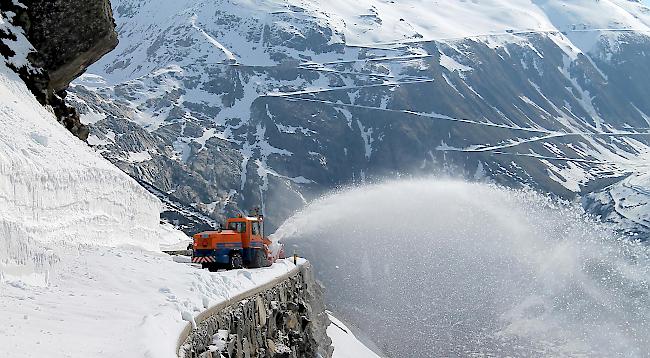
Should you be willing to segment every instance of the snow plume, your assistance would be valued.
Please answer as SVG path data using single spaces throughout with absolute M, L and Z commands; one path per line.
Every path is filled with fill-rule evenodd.
M 273 237 L 288 243 L 287 253 L 296 249 L 314 263 L 319 277 L 325 285 L 330 307 L 367 333 L 389 354 L 396 357 L 468 356 L 536 356 L 646 357 L 650 347 L 649 327 L 650 321 L 650 253 L 647 246 L 617 238 L 611 231 L 587 219 L 580 208 L 567 203 L 559 203 L 533 192 L 511 190 L 493 186 L 452 181 L 415 180 L 387 183 L 346 190 L 318 200 L 283 224 Z

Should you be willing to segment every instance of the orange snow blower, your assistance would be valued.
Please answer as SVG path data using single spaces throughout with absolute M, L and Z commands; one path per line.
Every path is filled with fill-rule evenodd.
M 221 268 L 230 269 L 239 269 L 244 267 L 255 268 L 269 266 L 282 256 L 282 249 L 275 256 L 270 248 L 272 242 L 264 236 L 263 217 L 255 212 L 254 216 L 240 216 L 226 220 L 226 228 L 215 231 L 206 231 L 194 235 L 192 262 L 214 271 Z

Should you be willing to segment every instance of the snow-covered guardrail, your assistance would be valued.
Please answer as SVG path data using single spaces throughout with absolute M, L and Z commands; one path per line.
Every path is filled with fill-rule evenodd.
M 321 288 L 313 278 L 309 261 L 300 260 L 297 266 L 290 271 L 262 285 L 241 293 L 202 312 L 184 328 L 177 342 L 177 356 L 181 358 L 212 357 L 212 353 L 228 352 L 230 357 L 236 356 L 240 352 L 244 356 L 258 356 L 261 352 L 288 353 L 290 357 L 322 356 L 331 357 L 331 341 L 325 332 L 329 322 L 322 299 Z M 300 335 L 301 339 L 290 339 L 289 335 Z

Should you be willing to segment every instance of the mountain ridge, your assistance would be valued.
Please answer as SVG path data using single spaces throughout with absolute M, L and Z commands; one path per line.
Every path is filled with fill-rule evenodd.
M 644 163 L 637 158 L 647 151 L 650 106 L 642 96 L 649 91 L 643 56 L 649 45 L 650 10 L 636 1 L 452 1 L 425 6 L 424 1 L 392 2 L 369 0 L 357 2 L 350 8 L 337 1 L 322 5 L 309 1 L 193 1 L 156 3 L 119 0 L 113 3 L 122 44 L 75 83 L 70 101 L 78 106 L 84 120 L 94 126 L 91 144 L 124 170 L 173 194 L 180 200 L 218 218 L 261 203 L 277 224 L 306 202 L 331 188 L 400 175 L 450 175 L 489 180 L 510 186 L 529 186 L 569 199 L 602 190 L 630 175 L 635 176 Z M 613 213 L 593 211 L 604 217 Z

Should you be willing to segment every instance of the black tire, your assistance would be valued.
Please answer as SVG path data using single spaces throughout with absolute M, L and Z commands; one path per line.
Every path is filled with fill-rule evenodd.
M 211 272 L 216 272 L 221 268 L 219 264 L 217 263 L 203 263 L 201 264 L 203 269 L 207 269 Z
M 208 265 L 208 270 L 211 272 L 217 272 L 220 268 L 219 264 L 215 263 L 213 263 Z
M 260 268 L 265 266 L 266 260 L 264 253 L 264 251 L 259 249 L 257 249 L 253 251 L 253 257 L 250 264 L 250 268 Z
M 242 256 L 240 252 L 232 252 L 230 256 L 230 261 L 229 263 L 230 269 L 239 269 L 243 268 L 243 260 Z
M 266 256 L 266 252 L 263 248 L 261 251 L 260 249 L 260 267 L 267 267 L 271 266 L 271 262 L 269 260 Z

